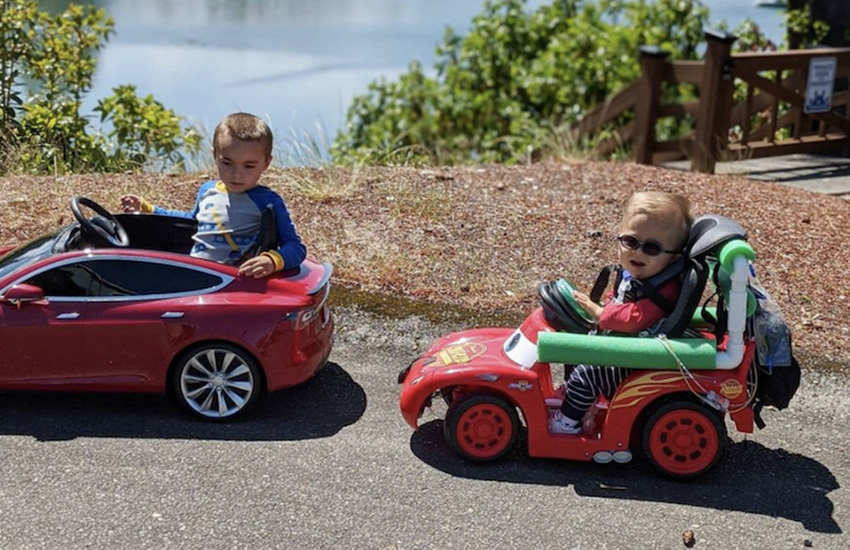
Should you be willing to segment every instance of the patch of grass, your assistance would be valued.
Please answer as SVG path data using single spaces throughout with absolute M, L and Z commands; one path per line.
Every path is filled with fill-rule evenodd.
M 404 298 L 383 293 L 369 292 L 338 286 L 332 286 L 330 300 L 334 307 L 357 307 L 366 311 L 391 318 L 399 319 L 412 315 L 418 315 L 434 323 L 463 323 L 469 326 L 502 326 L 509 327 L 518 326 L 526 315 L 512 312 L 496 312 L 485 310 L 474 310 L 450 304 L 429 302 Z
M 453 198 L 447 186 L 439 182 L 422 186 L 405 179 L 390 180 L 386 185 L 387 200 L 390 207 L 390 213 L 395 217 L 406 215 L 417 216 L 433 222 L 440 222 L 450 215 L 453 207 Z
M 326 202 L 347 197 L 357 191 L 361 184 L 360 168 L 356 166 L 351 168 L 339 168 L 335 167 L 323 168 L 297 168 L 273 169 L 268 172 L 267 180 L 275 183 L 288 192 L 296 193 L 311 201 L 320 202 Z
M 10 141 L 7 136 L 7 132 L 0 128 L 0 175 L 11 175 L 20 173 L 20 158 L 21 154 L 20 145 L 16 142 Z
M 315 131 L 303 130 L 299 131 L 290 126 L 290 133 L 279 141 L 279 145 L 275 149 L 275 156 L 279 165 L 286 166 L 317 167 L 329 168 L 333 163 L 327 152 L 330 150 L 330 141 L 327 135 L 327 131 L 321 123 L 317 123 Z
M 596 147 L 600 146 L 611 151 L 610 156 L 617 159 L 628 158 L 627 147 L 618 134 L 602 131 L 593 138 L 592 142 L 578 137 L 578 129 L 572 125 L 566 125 L 555 129 L 547 138 L 542 147 L 544 157 L 557 161 L 598 161 L 603 156 Z
M 304 130 L 299 131 L 290 126 L 290 133 L 278 141 L 279 145 L 275 147 L 274 154 L 275 161 L 272 169 L 266 174 L 266 178 L 274 182 L 284 191 L 297 194 L 309 200 L 321 203 L 347 197 L 357 191 L 361 183 L 360 175 L 361 165 L 347 167 L 335 166 L 329 155 L 330 145 L 326 130 L 321 123 L 317 123 L 314 131 Z

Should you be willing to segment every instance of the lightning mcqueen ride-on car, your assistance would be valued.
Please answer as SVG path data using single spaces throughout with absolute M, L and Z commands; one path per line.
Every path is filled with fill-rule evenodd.
M 514 447 L 521 428 L 519 410 L 526 426 L 529 456 L 601 462 L 629 462 L 634 448 L 641 448 L 651 463 L 665 474 L 681 478 L 697 476 L 716 466 L 728 442 L 724 417 L 728 413 L 739 432 L 752 433 L 754 422 L 763 427 L 759 409 L 766 405 L 785 407 L 799 384 L 799 364 L 783 368 L 784 394 L 771 399 L 768 373 L 754 364 L 755 344 L 748 320 L 757 306 L 748 278 L 754 254 L 740 225 L 721 216 L 705 216 L 695 221 L 686 251 L 681 294 L 663 328 L 664 337 L 589 335 L 590 318 L 573 299 L 571 286 L 563 279 L 540 286 L 541 307 L 534 310 L 518 328 L 482 328 L 450 334 L 439 339 L 399 374 L 401 412 L 407 423 L 417 430 L 419 418 L 435 397 L 441 397 L 449 404 L 443 424 L 445 437 L 453 449 L 466 459 L 479 462 L 495 460 Z M 547 421 L 561 406 L 564 387 L 554 384 L 550 363 L 569 365 L 582 364 L 613 365 L 635 369 L 609 401 L 600 397 L 586 417 L 581 435 L 550 434 Z M 705 326 L 703 310 L 697 310 L 709 276 L 720 294 L 714 327 Z
M 333 323 L 327 303 L 332 266 L 307 259 L 300 266 L 263 279 L 238 277 L 237 268 L 188 256 L 196 226 L 194 220 L 169 216 L 129 214 L 113 215 L 89 199 L 76 197 L 70 203 L 77 222 L 16 248 L 0 248 L 0 389 L 105 392 L 167 392 L 187 411 L 203 419 L 216 421 L 231 420 L 251 410 L 266 392 L 297 385 L 313 377 L 326 362 L 332 347 Z M 93 210 L 96 214 L 87 218 L 81 207 Z

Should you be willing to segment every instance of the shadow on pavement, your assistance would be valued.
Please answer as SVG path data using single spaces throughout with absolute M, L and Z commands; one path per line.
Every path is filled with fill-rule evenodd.
M 99 394 L 24 392 L 2 392 L 0 402 L 0 435 L 28 435 L 43 441 L 69 440 L 79 437 L 104 437 L 256 441 L 283 441 L 330 437 L 360 419 L 366 407 L 366 394 L 344 369 L 334 363 L 328 363 L 314 378 L 304 384 L 267 395 L 252 415 L 231 423 L 213 423 L 195 419 L 171 405 L 165 395 L 135 394 Z
M 813 459 L 780 449 L 774 450 L 754 442 L 731 443 L 724 458 L 714 470 L 696 479 L 679 481 L 664 477 L 639 455 L 626 465 L 531 458 L 527 456 L 524 438 L 519 441 L 518 449 L 498 461 L 488 464 L 469 463 L 452 451 L 443 436 L 441 419 L 423 424 L 412 436 L 410 445 L 413 453 L 425 463 L 448 474 L 462 478 L 558 486 L 572 486 L 577 494 L 583 496 L 689 505 L 721 510 L 738 511 L 799 521 L 807 530 L 838 535 L 843 531 L 833 517 L 833 504 L 826 496 L 840 486 L 829 470 Z

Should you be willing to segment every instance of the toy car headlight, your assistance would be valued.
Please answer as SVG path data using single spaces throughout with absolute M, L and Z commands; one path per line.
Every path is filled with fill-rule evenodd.
M 510 360 L 524 368 L 531 368 L 537 361 L 537 346 L 518 328 L 505 342 L 503 346 L 503 350 L 505 354 Z

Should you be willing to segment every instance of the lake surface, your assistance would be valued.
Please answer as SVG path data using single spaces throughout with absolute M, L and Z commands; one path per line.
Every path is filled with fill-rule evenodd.
M 392 79 L 406 70 L 409 62 L 417 58 L 427 69 L 433 65 L 435 47 L 441 40 L 447 25 L 462 33 L 482 7 L 482 0 L 104 0 L 93 2 L 114 18 L 117 30 L 99 56 L 94 89 L 87 99 L 86 112 L 119 84 L 136 84 L 139 94 L 149 94 L 190 121 L 211 131 L 221 117 L 233 111 L 247 111 L 267 117 L 278 138 L 293 137 L 303 143 L 305 131 L 320 141 L 330 141 L 344 123 L 346 109 L 355 95 L 366 93 L 368 84 L 381 77 Z M 782 40 L 782 11 L 755 7 L 752 0 L 708 0 L 712 23 L 724 18 L 732 28 L 746 18 L 754 19 L 774 42 Z M 39 4 L 52 10 L 63 9 L 69 2 L 43 1 Z M 530 9 L 545 3 L 541 0 L 530 0 Z

